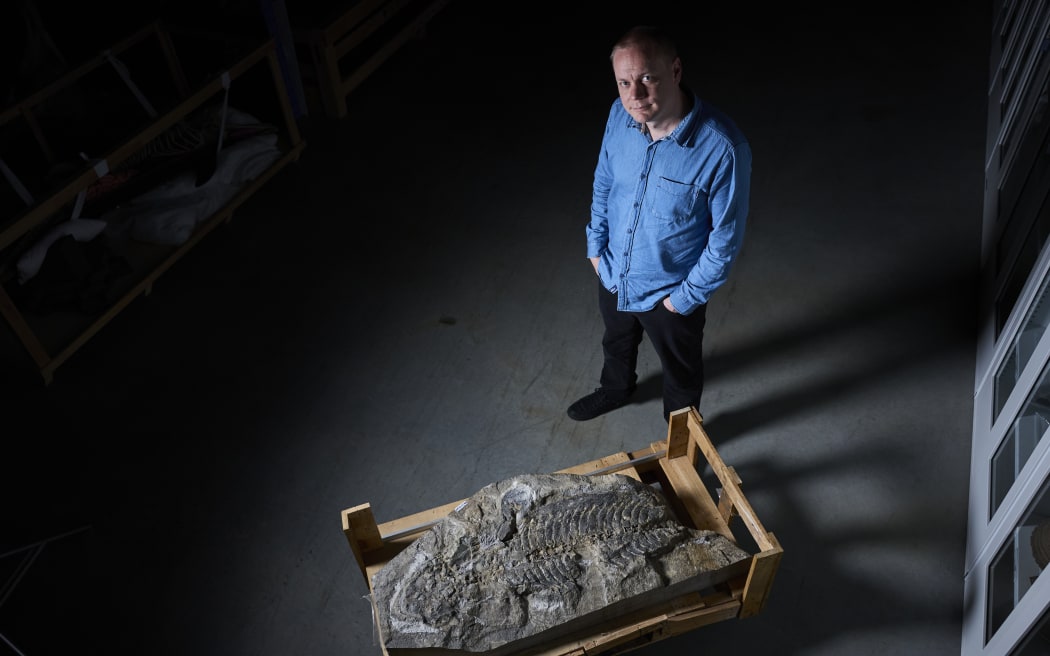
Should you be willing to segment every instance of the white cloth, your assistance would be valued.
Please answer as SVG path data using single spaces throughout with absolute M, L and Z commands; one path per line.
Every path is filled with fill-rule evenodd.
M 107 225 L 107 221 L 91 219 L 77 218 L 67 221 L 54 227 L 20 256 L 16 264 L 19 284 L 24 284 L 38 273 L 44 261 L 47 251 L 54 242 L 63 237 L 71 235 L 78 241 L 84 242 L 92 240 L 100 234 Z
M 136 240 L 166 245 L 179 245 L 188 240 L 198 225 L 223 207 L 243 185 L 264 172 L 280 155 L 276 135 L 268 134 L 237 141 L 219 152 L 215 171 L 210 179 L 199 187 L 195 186 L 195 173 L 184 174 L 136 198 L 121 210 L 126 216 L 133 216 L 129 235 Z

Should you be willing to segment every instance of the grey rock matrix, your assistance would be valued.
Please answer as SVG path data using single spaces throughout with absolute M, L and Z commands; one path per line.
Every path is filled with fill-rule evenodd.
M 562 634 L 556 628 L 572 629 L 631 610 L 654 599 L 653 591 L 666 590 L 679 595 L 733 577 L 748 565 L 749 554 L 717 532 L 689 528 L 678 521 L 664 497 L 652 487 L 625 475 L 542 474 L 517 476 L 484 487 L 386 564 L 373 578 L 373 599 L 386 648 L 439 648 L 468 651 L 489 651 L 531 637 Z

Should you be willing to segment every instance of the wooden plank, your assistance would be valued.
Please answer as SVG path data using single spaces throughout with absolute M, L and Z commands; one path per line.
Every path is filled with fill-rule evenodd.
M 683 457 L 673 459 L 663 458 L 658 460 L 674 491 L 675 495 L 685 508 L 696 528 L 712 530 L 730 539 L 735 541 L 733 534 L 719 512 L 717 507 L 701 481 L 695 467 Z
M 342 514 L 343 531 L 363 575 L 366 575 L 367 552 L 382 547 L 383 543 L 372 512 L 370 505 L 366 503 L 344 510 Z
M 625 652 L 625 647 L 640 638 L 658 631 L 666 622 L 667 616 L 661 613 L 653 617 L 638 617 L 619 627 L 608 627 L 604 630 L 599 630 L 582 638 L 577 638 L 551 645 L 527 650 L 528 656 L 574 656 L 580 654 L 600 654 L 604 656 Z
M 384 4 L 388 0 L 356 0 L 352 6 L 337 17 L 321 30 L 322 42 L 326 47 L 334 46 L 336 42 Z
M 743 592 L 742 607 L 740 613 L 741 618 L 751 617 L 759 613 L 764 607 L 769 595 L 782 555 L 783 551 L 773 534 L 769 532 L 768 539 L 776 547 L 760 553 L 752 558 L 751 569 L 747 577 L 747 582 Z
M 585 463 L 560 470 L 559 473 L 569 473 L 585 475 L 591 475 L 597 473 L 618 473 L 630 476 L 636 479 L 641 480 L 637 469 L 630 464 L 632 460 L 631 456 L 625 452 L 620 452 L 602 458 Z
M 365 19 L 351 31 L 344 34 L 333 43 L 332 47 L 337 59 L 341 59 L 354 48 L 358 46 L 377 31 L 402 9 L 410 4 L 413 0 L 387 0 L 375 13 Z
M 315 60 L 319 60 L 318 71 L 319 83 L 323 102 L 329 115 L 341 118 L 346 115 L 347 109 L 345 96 L 340 90 L 342 76 L 337 55 L 329 44 L 323 44 L 315 47 Z
M 732 517 L 737 513 L 730 496 L 725 494 L 720 494 L 718 501 L 718 509 L 724 520 L 728 523 Z M 728 471 L 732 475 L 735 482 L 739 485 L 741 481 L 738 475 L 733 467 L 728 467 Z
M 690 612 L 668 617 L 663 637 L 670 637 L 695 630 L 714 623 L 737 618 L 740 614 L 741 604 L 739 600 L 728 597 L 726 602 L 720 605 L 701 608 Z
M 635 642 L 641 637 L 651 635 L 667 623 L 667 615 L 660 615 L 643 621 L 639 621 L 619 629 L 607 632 L 587 642 L 583 647 L 585 652 L 597 652 L 610 653 L 609 649 Z
M 664 625 L 660 628 L 660 632 L 656 639 L 662 639 L 682 634 L 710 624 L 737 618 L 741 604 L 739 598 L 724 591 L 717 591 L 701 597 L 698 593 L 693 595 L 694 599 L 682 599 L 690 602 L 677 605 L 672 612 L 667 613 Z
M 702 424 L 702 417 L 694 407 L 687 407 L 671 412 L 668 418 L 668 426 L 667 441 L 670 457 L 678 457 L 684 454 L 695 466 L 699 461 L 699 453 L 695 441 L 691 438 L 694 424 Z
M 691 630 L 700 626 L 737 617 L 740 601 L 724 593 L 715 593 L 708 595 L 693 592 L 603 623 L 593 628 L 587 635 L 570 637 L 560 643 L 525 652 L 530 656 L 567 656 L 578 653 L 609 655 L 623 653 L 644 645 Z
M 298 124 L 293 111 L 276 50 L 272 49 L 266 54 L 279 105 L 285 121 L 285 127 L 291 144 L 298 146 L 302 140 Z M 298 149 L 295 157 L 298 159 Z
M 690 442 L 689 408 L 671 412 L 668 419 L 667 448 L 667 458 L 676 458 L 688 455 L 688 446 Z
M 342 80 L 339 87 L 340 96 L 343 98 L 358 86 L 410 38 L 418 32 L 422 25 L 428 21 L 435 15 L 447 4 L 445 0 L 439 0 L 432 3 L 422 12 L 361 64 L 353 73 Z
M 458 500 L 383 523 L 379 525 L 379 529 L 384 538 L 394 535 L 423 532 L 436 522 L 442 519 L 466 500 Z

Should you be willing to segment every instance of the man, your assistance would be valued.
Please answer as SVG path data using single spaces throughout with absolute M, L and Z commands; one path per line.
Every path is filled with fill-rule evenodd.
M 640 26 L 630 29 L 612 48 L 611 63 L 620 94 L 609 112 L 594 177 L 590 220 L 586 228 L 587 254 L 598 276 L 598 306 L 605 325 L 603 340 L 604 363 L 597 390 L 573 403 L 567 411 L 572 420 L 590 420 L 626 404 L 635 390 L 637 356 L 643 333 L 648 335 L 663 367 L 663 418 L 684 407 L 699 407 L 704 381 L 702 346 L 707 301 L 726 280 L 742 242 L 750 192 L 751 150 L 748 142 L 732 120 L 682 85 L 682 64 L 673 41 L 659 28 Z

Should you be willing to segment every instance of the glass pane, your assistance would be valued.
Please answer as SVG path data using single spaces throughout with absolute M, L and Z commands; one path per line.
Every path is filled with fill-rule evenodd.
M 1037 388 L 1033 390 L 1020 414 L 1008 431 L 991 461 L 991 476 L 989 521 L 995 513 L 1007 495 L 1017 477 L 1050 425 L 1050 364 L 1043 369 Z
M 1027 364 L 1050 321 L 1050 276 L 1043 283 L 1032 306 L 1029 310 L 1021 329 L 1015 338 L 1008 355 L 1000 367 L 995 379 L 995 393 L 993 418 L 994 422 L 1014 387 L 1017 379 Z
M 996 250 L 996 265 L 1010 269 L 995 304 L 995 336 L 997 340 L 1002 331 L 1050 233 L 1050 197 L 1047 192 L 1050 178 L 1050 166 L 1045 166 L 1038 172 L 1033 168 L 1031 173 L 1042 173 L 1034 179 L 1029 176 L 1019 198 L 1010 215 L 1008 230 L 1004 231 Z M 1020 235 L 1013 235 L 1015 228 L 1018 232 L 1025 231 L 1024 238 L 1012 260 L 1008 257 Z
M 989 582 L 987 640 L 991 638 L 1022 599 L 1035 581 L 1050 562 L 1050 478 L 1043 484 L 1033 503 L 1009 536 L 991 564 Z M 1046 654 L 1047 652 L 1032 651 L 1032 653 Z M 1033 644 L 1033 650 L 1040 643 Z

